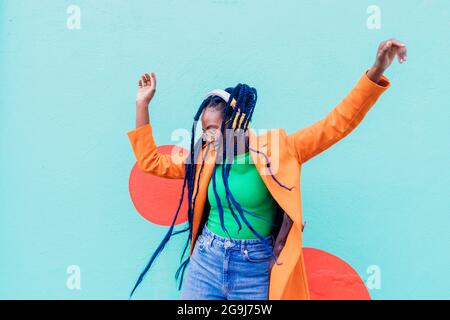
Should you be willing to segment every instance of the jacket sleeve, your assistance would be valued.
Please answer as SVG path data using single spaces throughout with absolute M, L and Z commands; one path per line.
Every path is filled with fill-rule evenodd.
M 182 150 L 180 149 L 179 157 L 174 157 L 169 154 L 165 154 L 158 152 L 156 143 L 155 144 L 152 132 L 152 128 L 150 124 L 146 124 L 127 133 L 130 142 L 135 155 L 138 167 L 143 171 L 149 173 L 162 177 L 172 179 L 184 179 L 185 173 L 185 167 L 184 167 L 186 156 L 182 154 Z
M 390 82 L 388 78 L 383 75 L 378 83 L 373 82 L 367 75 L 367 70 L 359 80 L 350 92 L 337 106 L 322 119 L 307 127 L 301 129 L 291 134 L 287 134 L 286 137 L 289 150 L 294 154 L 300 164 L 305 162 L 327 149 L 350 133 L 362 120 L 366 114 L 375 103 L 382 93 L 390 87 Z

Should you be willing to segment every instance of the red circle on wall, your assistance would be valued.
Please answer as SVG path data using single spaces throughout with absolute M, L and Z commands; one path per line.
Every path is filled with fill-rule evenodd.
M 321 250 L 312 248 L 304 248 L 303 252 L 311 299 L 316 300 L 371 300 L 370 295 L 363 281 L 356 271 L 348 264 L 336 256 Z
M 139 214 L 150 222 L 160 225 L 169 226 L 171 225 L 178 207 L 182 191 L 183 179 L 174 179 L 162 178 L 152 174 L 144 172 L 138 167 L 136 162 L 132 169 L 129 180 L 129 190 L 132 201 Z M 184 199 L 175 224 L 180 224 L 187 221 L 187 187 L 185 191 Z M 164 145 L 158 147 L 158 152 L 165 154 L 170 154 L 174 145 Z M 189 152 L 184 149 L 183 152 Z

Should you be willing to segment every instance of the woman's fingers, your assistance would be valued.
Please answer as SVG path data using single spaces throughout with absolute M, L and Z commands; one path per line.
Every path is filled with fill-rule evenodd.
M 387 57 L 390 61 L 390 63 L 396 55 L 400 64 L 406 61 L 407 55 L 407 49 L 405 44 L 395 39 L 391 39 L 386 41 L 381 44 L 380 57 Z
M 147 80 L 145 76 L 146 75 L 142 75 L 141 79 L 143 83 L 143 86 L 146 86 L 147 84 Z
M 156 88 L 156 77 L 154 72 L 151 72 L 151 76 L 152 82 L 154 87 Z
M 402 42 L 398 40 L 394 39 L 391 39 L 390 42 L 392 42 L 392 45 L 396 51 L 399 63 L 402 63 L 406 61 L 407 55 L 407 50 L 406 45 Z
M 392 42 L 390 41 L 384 41 L 380 46 L 378 57 L 381 59 L 384 59 L 387 55 L 391 49 L 392 47 Z
M 148 72 L 141 76 L 141 78 L 139 81 L 139 87 L 143 87 L 148 86 L 156 87 L 156 77 L 154 73 L 152 71 L 151 73 L 151 77 Z
M 395 39 L 392 39 L 390 40 L 394 46 L 401 47 L 406 47 L 406 45 L 400 41 Z
M 399 63 L 404 63 L 402 62 L 406 61 L 406 55 L 402 49 L 398 49 L 397 52 L 397 56 Z
M 406 61 L 407 57 L 407 50 L 406 46 L 402 46 L 402 48 L 401 46 L 398 52 L 398 58 L 400 63 L 402 63 Z
M 151 79 L 148 73 L 145 73 L 145 77 L 147 82 L 147 85 L 151 85 Z

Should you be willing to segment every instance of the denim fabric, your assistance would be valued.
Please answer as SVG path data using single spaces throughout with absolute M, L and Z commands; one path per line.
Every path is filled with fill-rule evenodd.
M 185 276 L 183 283 L 181 299 L 186 300 L 268 300 L 271 254 L 260 239 L 232 239 L 219 236 L 210 230 L 204 225 L 202 232 L 198 237 L 190 259 L 190 265 Z M 268 236 L 269 243 L 272 250 L 274 241 L 273 236 Z

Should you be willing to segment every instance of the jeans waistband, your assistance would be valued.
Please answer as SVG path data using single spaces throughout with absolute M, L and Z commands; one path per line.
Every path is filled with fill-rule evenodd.
M 229 248 L 233 247 L 241 249 L 246 247 L 257 246 L 261 246 L 265 243 L 260 239 L 240 239 L 226 238 L 218 235 L 213 232 L 207 227 L 205 223 L 201 234 L 206 237 L 210 239 L 210 242 L 214 241 L 217 244 L 225 248 Z M 274 235 L 270 235 L 263 238 L 268 241 L 269 245 L 270 243 L 273 247 L 274 239 Z

